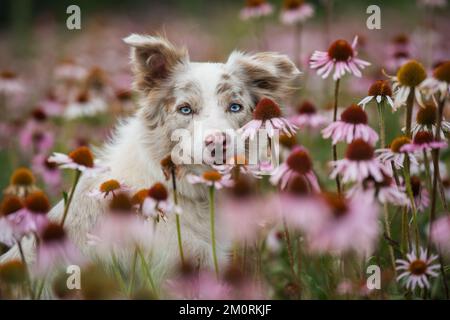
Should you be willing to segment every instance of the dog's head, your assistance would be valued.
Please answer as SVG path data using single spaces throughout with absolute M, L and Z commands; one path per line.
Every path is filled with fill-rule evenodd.
M 151 150 L 158 153 L 161 158 L 170 153 L 176 142 L 171 142 L 170 137 L 176 129 L 186 129 L 193 137 L 196 125 L 202 127 L 202 142 L 208 143 L 211 131 L 225 132 L 230 129 L 236 130 L 252 119 L 252 111 L 258 101 L 263 97 L 268 97 L 279 103 L 288 98 L 293 88 L 293 82 L 300 73 L 294 64 L 287 56 L 271 52 L 250 54 L 233 51 L 226 63 L 201 63 L 191 62 L 186 49 L 176 47 L 163 38 L 133 34 L 123 40 L 131 46 L 131 60 L 134 73 L 134 87 L 141 95 L 139 115 L 144 121 L 146 128 L 151 131 L 157 131 L 161 138 L 151 142 L 158 145 Z

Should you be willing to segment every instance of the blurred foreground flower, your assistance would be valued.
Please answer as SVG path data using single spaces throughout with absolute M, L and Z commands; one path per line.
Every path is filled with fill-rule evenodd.
M 243 20 L 247 20 L 253 18 L 258 18 L 270 15 L 273 11 L 273 9 L 272 5 L 265 0 L 246 0 L 244 8 L 240 10 L 240 18 Z

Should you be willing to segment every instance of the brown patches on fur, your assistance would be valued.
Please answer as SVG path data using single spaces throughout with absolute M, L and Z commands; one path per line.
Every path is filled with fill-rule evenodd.
M 269 97 L 277 101 L 286 99 L 295 89 L 294 82 L 300 73 L 292 61 L 287 56 L 271 52 L 257 53 L 253 55 L 244 54 L 235 51 L 230 57 L 227 63 L 234 71 L 252 90 L 252 96 L 256 96 L 255 100 L 259 100 L 263 96 Z
M 169 78 L 176 68 L 188 62 L 188 55 L 186 49 L 180 49 L 175 47 L 167 39 L 146 36 L 133 35 L 125 39 L 125 42 L 132 46 L 131 58 L 135 75 L 134 87 L 138 90 L 147 93 Z

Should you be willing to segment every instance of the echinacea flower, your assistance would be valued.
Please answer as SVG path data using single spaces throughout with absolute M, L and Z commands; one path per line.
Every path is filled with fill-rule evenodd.
M 224 199 L 219 202 L 218 209 L 220 213 L 219 218 L 221 228 L 219 232 L 223 233 L 223 237 L 230 240 L 234 244 L 252 243 L 254 241 L 272 226 L 273 222 L 277 220 L 278 216 L 276 208 L 271 200 L 267 197 L 263 198 L 255 192 L 256 186 L 249 177 L 244 176 L 240 176 L 235 181 L 233 186 L 228 189 Z
M 415 134 L 412 142 L 404 145 L 401 147 L 400 151 L 405 152 L 413 152 L 411 153 L 426 151 L 430 151 L 434 149 L 442 149 L 447 147 L 447 143 L 444 141 L 436 141 L 433 136 L 433 134 L 427 131 L 420 131 Z
M 438 219 L 433 222 L 431 229 L 431 239 L 436 246 L 446 254 L 450 254 L 450 215 L 444 215 Z
M 356 139 L 348 146 L 345 154 L 345 158 L 337 161 L 332 161 L 331 164 L 334 168 L 330 176 L 333 180 L 338 175 L 342 175 L 344 183 L 351 182 L 361 182 L 365 179 L 370 176 L 376 181 L 379 182 L 383 181 L 383 174 L 386 169 L 374 156 L 374 149 L 370 144 L 361 139 Z
M 438 277 L 438 273 L 435 271 L 440 268 L 440 264 L 435 264 L 432 262 L 438 258 L 437 254 L 429 256 L 426 250 L 420 247 L 420 254 L 413 251 L 407 254 L 406 257 L 408 259 L 396 259 L 397 267 L 396 266 L 397 271 L 401 272 L 397 278 L 397 282 L 403 279 L 407 279 L 405 285 L 407 289 L 414 290 L 417 286 L 421 288 L 430 288 L 429 277 Z
M 414 154 L 402 151 L 402 147 L 410 143 L 411 141 L 407 136 L 401 136 L 394 139 L 391 143 L 389 148 L 382 148 L 375 151 L 378 155 L 377 157 L 388 169 L 391 161 L 397 169 L 403 168 L 405 157 L 409 157 L 411 164 L 417 165 L 418 163 L 416 158 Z
M 389 203 L 398 206 L 403 206 L 408 205 L 409 201 L 404 189 L 397 186 L 397 185 L 393 178 L 385 173 L 383 173 L 383 179 L 380 183 L 376 181 L 371 177 L 366 178 L 361 184 L 355 186 L 349 190 L 348 194 L 351 195 L 362 190 L 366 192 L 373 192 L 373 196 L 382 204 Z
M 94 175 L 98 173 L 105 172 L 106 168 L 100 165 L 96 159 L 95 161 L 93 155 L 89 148 L 85 146 L 81 146 L 71 152 L 67 155 L 60 153 L 53 153 L 53 155 L 49 157 L 48 161 L 57 164 L 61 168 L 73 169 L 86 174 L 90 175 Z
M 38 243 L 37 250 L 36 263 L 34 271 L 39 275 L 43 275 L 52 269 L 59 267 L 65 268 L 69 265 L 74 264 L 80 265 L 83 261 L 81 254 L 75 246 L 69 239 L 64 229 L 59 224 L 49 223 L 43 230 L 40 236 L 40 240 Z
M 301 23 L 312 17 L 314 14 L 314 10 L 313 6 L 309 4 L 304 2 L 304 0 L 284 0 L 283 4 L 283 8 L 280 14 L 280 19 L 283 24 L 290 25 Z
M 213 165 L 212 167 L 223 175 L 227 175 L 228 174 L 234 177 L 238 177 L 241 173 L 243 174 L 247 174 L 251 175 L 256 178 L 261 178 L 262 170 L 261 165 L 255 164 L 249 164 L 247 158 L 243 155 L 236 155 L 226 160 L 225 164 L 219 165 Z
M 9 186 L 4 190 L 4 194 L 9 195 L 16 195 L 20 197 L 26 197 L 29 193 L 40 190 L 36 185 L 36 180 L 32 172 L 27 168 L 22 167 L 15 170 L 11 176 Z
M 325 139 L 332 137 L 332 143 L 336 144 L 340 141 L 345 141 L 347 144 L 357 139 L 361 139 L 371 144 L 375 144 L 378 139 L 378 134 L 368 124 L 368 119 L 367 115 L 363 109 L 357 105 L 353 104 L 344 110 L 341 114 L 341 119 L 330 124 L 322 130 L 322 134 Z
M 32 153 L 36 154 L 48 152 L 53 146 L 55 140 L 54 135 L 46 123 L 47 115 L 42 109 L 36 108 L 32 113 L 31 118 L 20 132 L 19 135 L 19 139 L 20 145 L 24 151 L 28 153 Z
M 312 103 L 308 101 L 304 101 L 297 110 L 297 114 L 293 115 L 290 119 L 291 123 L 292 123 L 300 129 L 317 129 L 322 127 L 328 122 L 325 116 L 318 113 L 316 107 Z
M 275 185 L 279 184 L 281 189 L 285 188 L 292 177 L 296 174 L 300 175 L 306 178 L 310 189 L 315 192 L 318 192 L 320 189 L 316 176 L 313 170 L 313 165 L 312 160 L 308 151 L 303 147 L 298 146 L 293 149 L 287 159 L 278 167 L 275 170 L 270 178 L 270 182 Z
M 272 5 L 265 0 L 246 0 L 246 2 L 245 6 L 240 12 L 240 18 L 243 20 L 247 20 L 253 18 L 258 18 L 270 15 L 273 11 L 273 9 Z
M 365 67 L 370 65 L 370 63 L 361 59 L 357 58 L 357 54 L 356 48 L 358 37 L 355 37 L 351 45 L 345 40 L 338 40 L 332 43 L 327 52 L 319 51 L 315 51 L 310 59 L 310 67 L 313 69 L 318 69 L 317 74 L 326 79 L 334 69 L 333 79 L 335 80 L 339 79 L 347 73 L 352 74 L 358 77 L 362 76 L 360 69 L 364 69 Z
M 77 63 L 73 59 L 66 58 L 59 63 L 56 67 L 54 71 L 54 75 L 55 79 L 65 81 L 72 82 L 76 82 L 81 80 L 85 78 L 87 74 L 86 68 Z
M 425 105 L 421 106 L 418 110 L 416 114 L 416 122 L 412 126 L 412 131 L 413 135 L 417 134 L 420 131 L 428 131 L 434 134 L 437 128 L 436 124 L 437 122 L 437 109 L 434 103 L 425 103 Z M 440 135 L 441 139 L 445 139 L 445 133 L 450 131 L 450 122 L 444 120 L 446 119 L 441 119 L 441 126 Z
M 135 249 L 137 246 L 142 249 L 151 247 L 153 236 L 153 224 L 142 218 L 142 215 L 137 215 L 135 209 L 131 200 L 126 193 L 118 193 L 115 197 L 111 198 L 108 208 L 107 214 L 103 215 L 97 223 L 92 232 L 88 233 L 88 244 L 96 248 L 100 253 L 109 254 L 126 249 Z
M 15 228 L 17 227 L 10 222 L 11 218 L 8 216 L 13 216 L 17 212 L 23 209 L 24 205 L 22 199 L 17 196 L 6 196 L 3 200 L 1 204 L 0 211 L 0 243 L 6 244 L 7 246 L 11 246 L 15 243 L 16 239 L 20 239 L 26 233 L 20 228 Z
M 418 212 L 422 212 L 426 210 L 429 206 L 430 204 L 430 200 L 429 193 L 427 189 L 423 187 L 421 179 L 417 176 L 412 176 L 410 180 L 413 197 L 416 209 Z M 407 203 L 408 207 L 411 207 L 411 203 L 409 202 Z
M 62 181 L 62 177 L 61 172 L 58 168 L 56 164 L 48 161 L 48 156 L 41 154 L 34 156 L 32 163 L 32 168 L 35 173 L 42 178 L 43 182 L 53 190 L 57 189 L 61 185 Z
M 376 80 L 371 86 L 368 91 L 368 95 L 359 102 L 358 105 L 362 105 L 363 110 L 366 105 L 373 100 L 374 100 L 379 104 L 384 101 L 388 103 L 393 109 L 394 105 L 392 98 L 392 90 L 390 85 L 387 80 Z
M 84 117 L 91 117 L 107 111 L 108 106 L 106 102 L 103 98 L 97 96 L 93 96 L 87 92 L 82 92 L 77 96 L 76 100 L 68 104 L 65 110 L 64 115 L 68 120 Z
M 396 76 L 390 78 L 393 82 L 394 102 L 393 107 L 394 111 L 406 104 L 407 99 L 410 94 L 411 90 L 414 90 L 415 99 L 419 102 L 423 101 L 422 100 L 420 89 L 420 85 L 426 78 L 426 71 L 422 64 L 415 60 L 410 60 L 401 66 L 398 71 Z
M 433 8 L 444 8 L 447 4 L 447 0 L 417 0 L 418 5 L 421 6 Z
M 157 222 L 159 218 L 167 221 L 167 214 L 172 213 L 180 214 L 182 209 L 172 203 L 172 202 L 169 198 L 169 194 L 167 188 L 161 183 L 156 183 L 148 190 L 147 195 L 142 205 L 142 214 L 147 217 L 155 218 Z
M 307 241 L 309 250 L 320 253 L 327 252 L 333 254 L 341 254 L 351 252 L 366 256 L 374 250 L 379 233 L 378 213 L 378 207 L 370 193 L 359 192 L 348 198 L 342 195 L 331 193 L 326 193 L 322 195 L 324 205 L 326 209 L 318 212 L 322 217 L 319 226 L 307 233 Z
M 23 93 L 25 89 L 23 83 L 22 83 L 14 72 L 8 70 L 4 70 L 0 72 L 0 94 L 8 95 L 17 95 Z
M 216 189 L 221 189 L 225 187 L 230 187 L 233 185 L 233 181 L 231 179 L 231 175 L 229 174 L 222 175 L 221 173 L 216 170 L 210 170 L 205 172 L 200 176 L 190 174 L 186 176 L 187 181 L 192 184 L 199 184 L 199 183 L 207 185 L 209 187 L 213 187 Z
M 125 184 L 114 179 L 109 179 L 109 180 L 102 182 L 98 188 L 92 190 L 87 194 L 90 196 L 94 197 L 98 199 L 109 199 L 116 196 L 116 194 L 130 191 L 130 188 L 126 185 Z
M 433 75 L 425 80 L 421 83 L 420 88 L 425 95 L 429 97 L 439 92 L 439 99 L 442 100 L 450 93 L 450 61 L 446 61 L 439 64 L 433 71 Z
M 241 133 L 243 139 L 249 137 L 253 140 L 259 129 L 266 129 L 268 137 L 273 137 L 275 133 L 275 130 L 279 130 L 287 135 L 291 135 L 295 134 L 296 126 L 292 124 L 286 119 L 282 117 L 282 113 L 280 107 L 272 100 L 268 98 L 262 98 L 257 104 L 253 112 L 253 119 L 238 130 L 238 133 Z

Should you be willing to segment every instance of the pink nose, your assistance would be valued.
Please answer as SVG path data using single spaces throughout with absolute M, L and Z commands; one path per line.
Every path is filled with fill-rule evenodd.
M 205 139 L 205 146 L 212 150 L 210 155 L 214 158 L 216 154 L 216 150 L 219 150 L 219 148 L 222 148 L 223 160 L 224 162 L 226 158 L 227 143 L 231 142 L 230 138 L 226 133 L 220 132 L 215 132 L 217 133 L 209 134 Z

